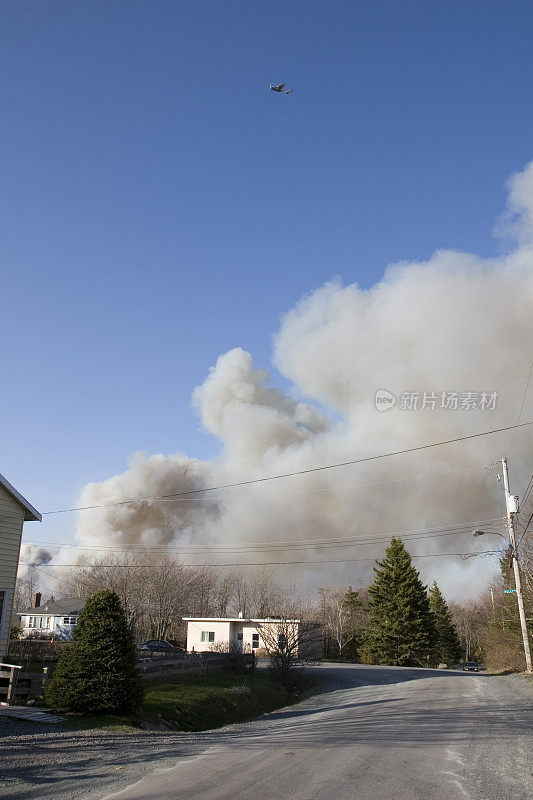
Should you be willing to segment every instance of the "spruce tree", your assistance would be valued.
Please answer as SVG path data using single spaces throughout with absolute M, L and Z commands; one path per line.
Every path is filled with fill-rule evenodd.
M 107 590 L 101 590 L 89 597 L 78 619 L 78 624 L 73 633 L 73 641 L 65 650 L 52 676 L 45 692 L 45 701 L 55 709 L 105 713 L 132 712 L 139 709 L 143 693 L 141 680 L 137 665 L 136 650 L 133 635 L 127 624 L 126 618 L 117 593 Z
M 365 659 L 371 663 L 404 666 L 426 666 L 431 656 L 431 651 L 435 638 L 435 631 L 426 588 L 421 581 L 418 573 L 411 563 L 411 559 L 400 538 L 393 537 L 387 550 L 385 559 L 374 568 L 375 578 L 369 590 L 370 600 L 368 605 L 369 617 L 365 631 L 363 652 Z
M 429 591 L 429 601 L 430 609 L 433 615 L 436 637 L 432 654 L 432 662 L 433 666 L 438 666 L 441 662 L 451 666 L 461 660 L 461 647 L 459 638 L 449 610 L 446 602 L 435 581 Z
M 360 620 L 363 607 L 358 592 L 353 590 L 350 586 L 344 596 L 343 601 L 343 605 L 346 615 L 345 639 L 346 643 L 341 656 L 346 659 L 355 659 L 359 657 L 358 649 L 359 649 L 361 637 L 361 627 Z

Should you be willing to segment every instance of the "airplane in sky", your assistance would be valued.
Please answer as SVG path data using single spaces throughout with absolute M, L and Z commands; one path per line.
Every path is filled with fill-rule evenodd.
M 290 94 L 293 90 L 292 88 L 288 89 L 285 89 L 286 84 L 285 83 L 281 83 L 281 84 L 274 86 L 276 85 L 270 85 L 271 90 L 279 93 L 283 93 Z

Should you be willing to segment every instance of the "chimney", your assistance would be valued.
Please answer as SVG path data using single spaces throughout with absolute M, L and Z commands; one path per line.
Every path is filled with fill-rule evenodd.
M 239 611 L 239 618 L 242 619 L 243 617 L 243 612 L 241 611 Z
M 34 594 L 33 603 L 33 607 L 36 608 L 40 607 L 41 601 L 41 593 L 38 592 Z

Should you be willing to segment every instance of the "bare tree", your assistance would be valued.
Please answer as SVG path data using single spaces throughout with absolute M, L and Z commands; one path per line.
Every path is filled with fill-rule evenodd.
M 208 567 L 200 567 L 195 569 L 195 577 L 190 599 L 193 613 L 202 616 L 209 616 L 213 611 L 213 605 L 216 582 L 216 575 L 213 569 Z
M 222 617 L 227 617 L 232 600 L 235 594 L 234 575 L 230 572 L 223 572 L 218 578 L 214 591 L 214 610 L 216 615 Z
M 470 603 L 464 606 L 456 602 L 449 602 L 449 608 L 460 640 L 463 653 L 466 660 L 482 658 L 489 620 L 492 612 L 490 596 L 485 596 L 477 603 Z
M 182 617 L 205 607 L 206 593 L 210 591 L 209 575 L 186 566 L 180 559 L 172 555 L 157 553 L 115 553 L 102 556 L 92 560 L 82 557 L 66 576 L 62 585 L 65 597 L 69 593 L 75 596 L 89 596 L 99 589 L 106 588 L 116 591 L 120 598 L 130 625 L 141 637 L 164 638 L 172 633 L 182 635 Z
M 34 597 L 37 592 L 41 591 L 41 583 L 35 570 L 31 566 L 23 578 L 17 578 L 15 587 L 13 607 L 13 613 L 21 611 L 31 606 L 33 602 Z
M 233 599 L 233 607 L 236 614 L 242 613 L 244 617 L 249 617 L 251 606 L 251 594 L 249 582 L 242 574 L 235 569 L 231 574 L 234 588 Z
M 265 620 L 260 626 L 260 635 L 269 656 L 273 672 L 284 685 L 289 685 L 294 668 L 300 659 L 315 657 L 320 652 L 322 636 L 320 623 L 310 621 L 306 622 L 294 617 L 281 616 L 271 621 Z

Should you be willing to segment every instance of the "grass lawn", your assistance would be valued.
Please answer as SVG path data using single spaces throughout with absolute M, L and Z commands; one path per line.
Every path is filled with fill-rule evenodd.
M 219 673 L 206 676 L 185 676 L 159 681 L 146 681 L 146 692 L 141 711 L 134 716 L 69 715 L 69 727 L 118 727 L 124 729 L 134 727 L 182 731 L 202 731 L 249 719 L 299 701 L 319 690 L 318 684 L 301 677 L 299 692 L 288 693 L 268 672 L 247 672 L 242 674 L 229 673 Z

